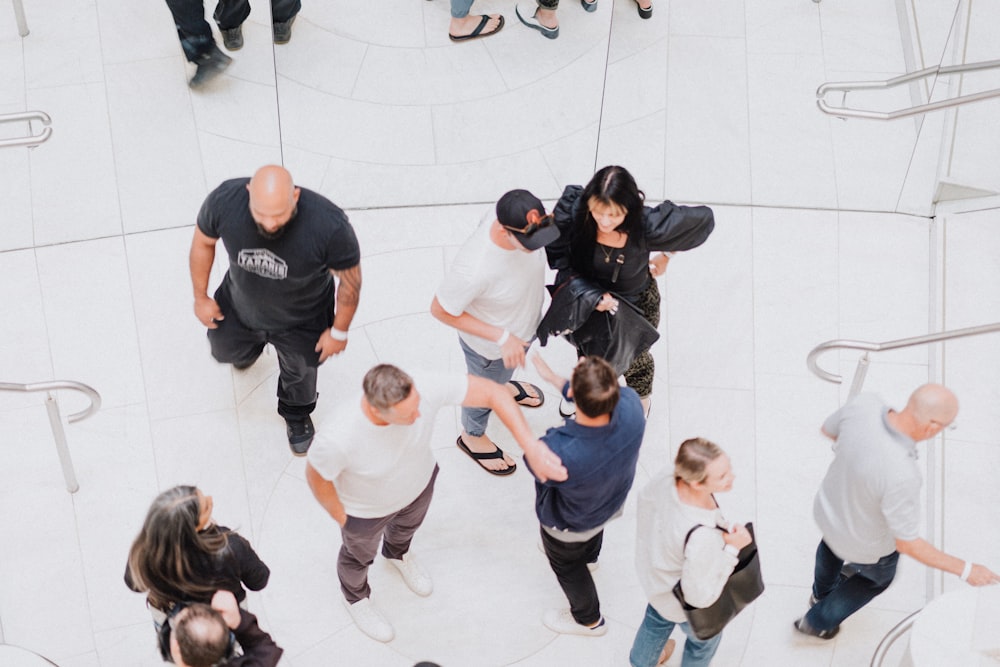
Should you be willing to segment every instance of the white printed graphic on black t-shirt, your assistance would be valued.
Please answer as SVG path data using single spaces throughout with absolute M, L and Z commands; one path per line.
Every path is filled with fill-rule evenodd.
M 238 267 L 265 278 L 280 280 L 286 279 L 288 272 L 288 267 L 285 261 L 267 249 L 244 249 L 238 253 Z

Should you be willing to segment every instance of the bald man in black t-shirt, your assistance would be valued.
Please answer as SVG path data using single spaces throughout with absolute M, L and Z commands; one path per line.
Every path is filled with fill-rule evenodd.
M 357 309 L 361 285 L 360 252 L 355 234 L 344 211 L 325 198 L 305 188 L 295 187 L 289 172 L 282 167 L 273 165 L 260 168 L 252 178 L 231 179 L 221 184 L 206 199 L 199 213 L 190 253 L 190 270 L 194 293 L 194 312 L 207 329 L 214 359 L 244 369 L 252 365 L 269 342 L 274 346 L 279 360 L 278 412 L 286 421 L 289 445 L 294 455 L 305 456 L 315 432 L 310 413 L 315 409 L 317 365 L 346 348 L 350 324 Z M 222 239 L 231 264 L 213 298 L 206 293 L 218 239 Z

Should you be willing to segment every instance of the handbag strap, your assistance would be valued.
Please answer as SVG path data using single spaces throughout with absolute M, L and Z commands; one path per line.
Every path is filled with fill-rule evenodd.
M 685 537 L 683 548 L 686 550 L 687 544 L 691 536 L 697 529 L 702 528 L 709 528 L 711 527 L 704 524 L 697 524 L 688 531 Z M 715 526 L 710 526 L 722 532 L 728 532 L 727 529 L 717 525 Z
M 699 528 L 706 527 L 710 527 L 704 524 L 697 524 L 689 530 L 685 537 L 683 548 L 686 550 L 686 547 L 691 535 Z M 711 497 L 716 508 L 718 510 L 720 507 L 717 500 L 714 496 L 714 494 L 711 494 Z M 713 526 L 719 530 L 723 532 L 728 532 L 727 529 L 717 525 Z

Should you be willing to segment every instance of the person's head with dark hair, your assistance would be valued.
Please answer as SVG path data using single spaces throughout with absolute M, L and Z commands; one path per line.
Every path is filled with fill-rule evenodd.
M 631 174 L 623 167 L 611 165 L 603 168 L 597 172 L 583 190 L 576 213 L 575 227 L 571 239 L 571 252 L 574 266 L 578 271 L 589 267 L 595 249 L 598 230 L 605 233 L 618 232 L 627 235 L 641 234 L 644 211 L 644 193 L 640 190 Z
M 179 485 L 160 493 L 151 504 L 142 528 L 130 549 L 128 561 L 129 572 L 137 590 L 146 592 L 151 606 L 166 611 L 175 602 L 193 599 L 210 599 L 217 586 L 215 582 L 205 580 L 194 564 L 205 556 L 215 556 L 227 548 L 227 534 L 214 530 L 205 530 L 211 525 L 212 499 L 193 486 Z
M 581 358 L 574 369 L 570 383 L 573 400 L 578 411 L 588 417 L 595 418 L 611 414 L 617 405 L 620 397 L 620 390 L 615 371 L 603 358 L 592 355 Z
M 221 614 L 206 604 L 195 603 L 185 607 L 170 620 L 171 626 L 170 652 L 174 662 L 183 667 L 214 667 L 230 654 L 230 631 Z

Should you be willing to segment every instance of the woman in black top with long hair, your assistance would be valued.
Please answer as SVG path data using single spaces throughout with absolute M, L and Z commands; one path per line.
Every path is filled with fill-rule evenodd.
M 199 602 L 210 603 L 215 592 L 221 589 L 231 591 L 241 604 L 246 597 L 245 586 L 251 590 L 261 590 L 268 582 L 270 570 L 260 559 L 245 538 L 225 527 L 216 525 L 212 520 L 213 499 L 193 486 L 181 485 L 167 490 L 158 495 L 151 505 L 142 528 L 131 547 L 124 579 L 130 589 L 147 594 L 147 601 L 158 626 L 177 603 Z
M 545 247 L 550 267 L 557 270 L 556 286 L 576 276 L 597 285 L 603 293 L 594 311 L 616 313 L 621 298 L 636 307 L 654 328 L 659 327 L 660 295 L 655 277 L 663 274 L 671 253 L 696 247 L 705 241 L 714 228 L 714 216 L 711 208 L 678 206 L 667 200 L 654 208 L 645 206 L 645 197 L 630 173 L 621 166 L 607 166 L 598 171 L 585 187 L 567 186 L 553 211 L 555 224 L 561 229 L 560 239 Z M 627 384 L 639 393 L 647 410 L 653 381 L 654 363 L 648 348 L 638 352 L 624 374 Z

